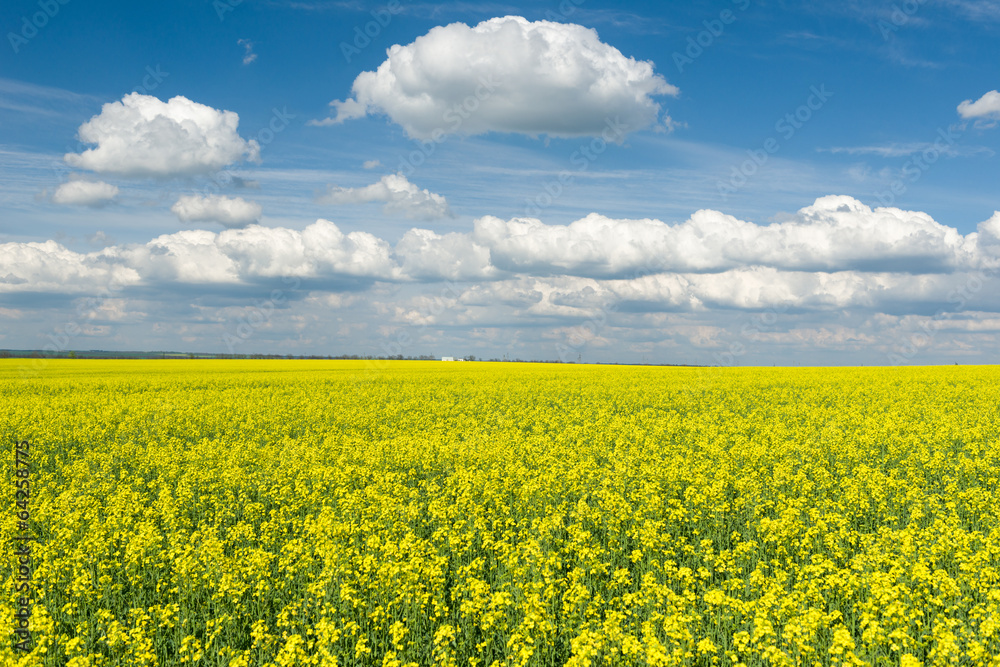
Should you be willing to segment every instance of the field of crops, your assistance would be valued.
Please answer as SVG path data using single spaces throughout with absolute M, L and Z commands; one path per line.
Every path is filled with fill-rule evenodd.
M 374 373 L 361 362 L 269 361 L 49 361 L 43 371 L 22 377 L 23 360 L 0 360 L 0 430 L 13 471 L 14 441 L 31 441 L 30 531 L 34 536 L 34 652 L 24 656 L 4 642 L 0 660 L 9 665 L 595 665 L 1000 665 L 1000 513 L 996 497 L 1000 468 L 1000 369 L 993 367 L 806 369 L 704 369 L 398 361 Z M 7 547 L 0 624 L 15 627 L 14 558 Z M 18 530 L 11 473 L 1 534 L 9 546 Z

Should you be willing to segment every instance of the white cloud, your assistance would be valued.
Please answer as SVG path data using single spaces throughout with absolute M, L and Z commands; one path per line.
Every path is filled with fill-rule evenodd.
M 1000 267 L 1000 212 L 980 224 L 977 231 L 964 236 L 920 212 L 883 208 L 873 210 L 849 197 L 829 195 L 802 209 L 788 222 L 760 226 L 716 211 L 700 210 L 684 223 L 671 226 L 656 220 L 616 220 L 593 214 L 569 225 L 545 225 L 538 220 L 481 218 L 471 233 L 438 233 L 425 229 L 411 229 L 395 245 L 363 231 L 344 233 L 335 223 L 321 219 L 302 230 L 256 226 L 221 231 L 189 230 L 158 237 L 143 245 L 116 245 L 90 254 L 76 253 L 54 242 L 0 244 L 0 293 L 97 291 L 114 277 L 124 284 L 151 287 L 176 283 L 215 285 L 220 289 L 288 276 L 311 280 L 319 292 L 338 291 L 347 279 L 357 289 L 374 282 L 399 285 L 413 282 L 472 281 L 476 284 L 452 294 L 465 311 L 454 314 L 456 321 L 468 323 L 480 318 L 543 320 L 568 320 L 595 315 L 611 303 L 636 312 L 734 312 L 777 307 L 827 313 L 854 310 L 863 312 L 924 313 L 935 308 L 953 309 L 955 291 L 979 284 L 974 296 L 979 311 L 1000 313 L 1000 291 L 985 287 Z
M 871 174 L 871 167 L 863 163 L 853 165 L 847 169 L 845 173 L 854 181 L 858 183 L 863 183 L 867 181 Z
M 92 181 L 75 179 L 58 186 L 52 196 L 52 201 L 57 204 L 66 205 L 78 205 L 94 207 L 102 206 L 113 200 L 119 193 L 119 187 L 100 181 Z
M 963 14 L 972 20 L 979 22 L 989 20 L 995 21 L 1000 20 L 1000 3 L 996 0 L 944 0 L 945 4 L 956 9 Z
M 420 229 L 410 229 L 395 246 L 394 251 L 399 262 L 402 274 L 415 279 L 481 280 L 496 276 L 499 272 L 491 265 L 489 249 L 475 243 L 468 234 L 454 233 L 440 235 L 430 230 Z
M 453 216 L 445 198 L 426 189 L 421 190 L 401 174 L 385 175 L 379 182 L 359 188 L 348 188 L 332 186 L 319 198 L 320 203 L 341 205 L 377 202 L 385 203 L 384 210 L 388 213 L 399 213 L 413 219 L 434 220 Z
M 257 59 L 257 55 L 253 51 L 253 43 L 249 40 L 243 39 L 239 39 L 237 43 L 245 47 L 245 53 L 242 61 L 243 65 L 248 65 L 252 63 Z
M 617 48 L 601 42 L 596 31 L 579 25 L 544 21 L 531 22 L 518 16 L 489 19 L 473 27 L 460 23 L 436 27 L 407 46 L 395 45 L 388 50 L 388 58 L 374 71 L 362 72 L 352 84 L 352 98 L 331 102 L 337 115 L 315 124 L 332 124 L 374 113 L 384 113 L 414 138 L 429 139 L 448 134 L 475 135 L 493 131 L 562 137 L 605 134 L 609 123 L 616 123 L 628 133 L 661 123 L 670 126 L 670 118 L 660 118 L 660 107 L 653 96 L 678 94 L 678 89 L 654 72 L 652 63 L 624 56 Z
M 45 291 L 58 293 L 95 292 L 113 282 L 123 285 L 162 285 L 172 283 L 213 284 L 223 288 L 261 279 L 289 276 L 327 280 L 358 278 L 369 280 L 406 280 L 390 258 L 391 248 L 388 243 L 366 232 L 343 233 L 334 223 L 321 219 L 301 231 L 252 225 L 246 228 L 225 230 L 219 233 L 203 230 L 186 230 L 157 237 L 145 244 L 114 246 L 98 252 L 86 254 L 74 252 L 55 242 L 0 244 L 0 293 Z
M 980 245 L 987 247 L 995 247 L 1000 248 L 1000 211 L 998 211 L 988 220 L 981 223 L 977 226 L 978 235 L 977 239 Z
M 99 114 L 80 126 L 78 133 L 81 142 L 97 145 L 79 154 L 69 153 L 64 158 L 68 165 L 97 172 L 133 177 L 168 177 L 209 173 L 243 159 L 254 161 L 259 160 L 259 146 L 256 140 L 245 141 L 238 134 L 239 115 L 230 111 L 220 111 L 179 96 L 164 102 L 152 96 L 132 93 L 123 97 L 121 101 L 105 104 Z
M 185 230 L 172 234 L 162 235 L 140 246 L 118 248 L 118 255 L 131 266 L 136 267 L 146 282 L 154 284 L 173 283 L 235 285 L 240 283 L 240 272 L 237 263 L 218 247 L 219 234 L 203 230 Z
M 85 254 L 72 251 L 50 239 L 42 243 L 10 243 L 0 244 L 0 292 L 43 292 L 66 293 L 83 292 L 98 293 L 102 290 L 139 283 L 140 275 L 136 270 L 115 261 L 114 252 L 103 251 Z
M 594 213 L 567 226 L 547 225 L 536 219 L 503 220 L 487 216 L 476 221 L 473 237 L 477 243 L 490 249 L 492 264 L 504 271 L 608 277 L 639 273 L 720 272 L 744 266 L 765 266 L 794 271 L 888 270 L 917 273 L 942 271 L 970 262 L 975 250 L 974 242 L 922 213 L 890 208 L 872 209 L 851 197 L 829 196 L 801 210 L 792 221 L 761 226 L 712 210 L 697 211 L 687 222 L 672 226 L 657 220 L 614 220 Z
M 390 248 L 387 243 L 365 232 L 342 233 L 333 222 L 320 219 L 302 231 L 253 225 L 242 229 L 229 229 L 218 233 L 202 230 L 188 230 L 160 236 L 143 245 L 121 246 L 104 251 L 104 258 L 110 265 L 130 270 L 146 284 L 180 283 L 206 285 L 233 286 L 245 282 L 289 276 L 327 280 L 347 278 L 380 279 L 399 278 L 390 258 Z M 78 264 L 88 262 L 87 257 L 69 253 Z
M 377 158 L 372 160 L 368 160 L 363 163 L 362 167 L 367 170 L 374 169 L 383 165 Z
M 984 94 L 983 96 L 974 102 L 971 100 L 966 100 L 959 104 L 957 110 L 962 117 L 968 119 L 974 118 L 996 120 L 1000 119 L 1000 91 L 994 90 Z
M 892 158 L 909 156 L 931 151 L 947 156 L 968 156 L 985 152 L 992 153 L 988 148 L 977 146 L 968 146 L 942 145 L 940 141 L 936 143 L 926 142 L 892 143 L 884 145 L 820 148 L 817 152 L 828 152 L 834 154 L 861 155 L 874 155 L 885 158 Z
M 171 207 L 171 211 L 181 220 L 187 222 L 202 222 L 207 221 L 218 222 L 228 227 L 242 227 L 259 220 L 262 212 L 261 206 L 257 202 L 247 201 L 240 197 L 232 198 L 219 195 L 202 196 L 192 195 L 186 195 L 180 197 L 175 204 Z

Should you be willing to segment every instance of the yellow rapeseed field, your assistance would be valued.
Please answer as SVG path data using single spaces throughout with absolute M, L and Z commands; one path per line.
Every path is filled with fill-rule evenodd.
M 270 361 L 51 361 L 39 372 L 22 374 L 23 360 L 0 360 L 0 423 L 10 474 L 2 530 L 4 545 L 15 538 L 13 443 L 29 440 L 33 456 L 30 530 L 33 536 L 35 650 L 16 654 L 9 640 L 0 649 L 2 664 L 27 666 L 194 665 L 465 665 L 1000 665 L 1000 508 L 1000 368 L 989 367 L 802 369 L 705 369 L 399 361 L 373 372 L 362 362 Z M 15 627 L 14 558 L 7 548 L 0 625 Z

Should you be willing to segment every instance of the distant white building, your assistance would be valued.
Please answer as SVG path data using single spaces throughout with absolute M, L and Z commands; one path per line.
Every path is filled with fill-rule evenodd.
M 442 356 L 441 361 L 455 361 L 454 357 L 443 357 Z

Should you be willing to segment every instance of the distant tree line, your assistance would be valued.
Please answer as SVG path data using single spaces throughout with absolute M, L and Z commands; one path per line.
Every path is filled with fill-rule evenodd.
M 0 358 L 31 358 L 98 359 L 218 359 L 240 360 L 247 359 L 272 360 L 326 360 L 431 361 L 441 359 L 435 355 L 405 356 L 401 354 L 391 356 L 383 356 L 348 354 L 336 355 L 301 355 L 268 353 L 238 354 L 228 354 L 132 351 L 105 351 L 101 350 L 81 351 L 68 351 L 56 353 L 38 350 L 5 350 L 0 350 Z M 521 363 L 545 363 L 549 364 L 572 363 L 556 360 L 509 358 L 505 354 L 504 358 L 477 358 L 474 354 L 461 358 L 466 361 Z M 647 364 L 641 365 L 662 366 L 688 366 L 688 364 Z M 621 365 L 615 362 L 602 363 L 596 362 L 600 365 Z

